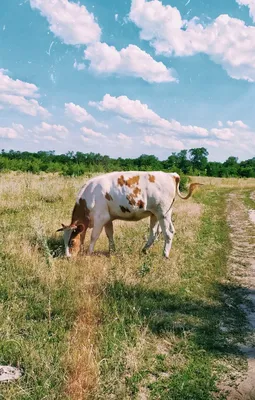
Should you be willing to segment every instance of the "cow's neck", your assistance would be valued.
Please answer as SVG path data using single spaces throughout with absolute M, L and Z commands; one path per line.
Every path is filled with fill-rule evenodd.
M 89 219 L 89 211 L 87 207 L 87 204 L 85 199 L 80 198 L 78 202 L 75 204 L 72 215 L 72 224 L 76 223 L 79 224 L 86 224 Z

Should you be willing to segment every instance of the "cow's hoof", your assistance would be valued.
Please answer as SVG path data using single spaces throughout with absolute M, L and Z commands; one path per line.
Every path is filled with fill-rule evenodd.
M 142 251 L 143 254 L 147 254 L 148 253 L 148 249 L 147 248 L 143 248 Z

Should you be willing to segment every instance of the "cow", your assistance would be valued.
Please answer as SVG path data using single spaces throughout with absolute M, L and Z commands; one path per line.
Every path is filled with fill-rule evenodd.
M 64 232 L 65 253 L 67 257 L 76 256 L 79 252 L 83 250 L 86 232 L 88 228 L 92 228 L 91 238 L 88 253 L 93 254 L 95 244 L 101 233 L 104 228 L 109 241 L 109 251 L 115 251 L 115 246 L 113 236 L 113 220 L 136 221 L 150 217 L 150 232 L 148 240 L 143 249 L 144 254 L 151 247 L 162 231 L 165 242 L 163 255 L 168 259 L 171 248 L 173 238 L 175 231 L 172 221 L 172 210 L 176 195 L 185 200 L 189 198 L 196 187 L 201 184 L 196 183 L 192 183 L 186 196 L 181 195 L 179 188 L 180 177 L 177 173 L 129 171 L 130 172 L 113 172 L 98 176 L 91 179 L 81 188 L 74 206 L 72 214 L 71 225 L 66 225 L 62 224 L 62 228 L 58 229 L 57 232 L 62 231 Z

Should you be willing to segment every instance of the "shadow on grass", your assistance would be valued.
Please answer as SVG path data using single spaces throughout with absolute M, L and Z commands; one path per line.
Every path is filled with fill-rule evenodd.
M 56 237 L 52 236 L 47 239 L 47 245 L 51 254 L 53 258 L 62 257 L 65 255 L 65 251 L 63 238 L 61 237 Z
M 150 290 L 140 286 L 128 286 L 121 282 L 116 282 L 112 285 L 108 286 L 106 293 L 106 307 L 112 310 L 116 316 L 118 320 L 122 320 L 123 328 L 127 333 L 133 324 L 147 326 L 154 335 L 163 336 L 172 333 L 181 337 L 189 335 L 190 339 L 195 346 L 219 357 L 234 354 L 240 354 L 237 345 L 239 343 L 244 343 L 249 333 L 249 326 L 246 315 L 241 304 L 251 308 L 251 304 L 245 299 L 246 292 L 241 287 L 231 284 L 218 284 L 214 286 L 213 295 L 207 302 L 193 298 L 182 291 L 173 294 L 162 290 Z M 114 318 L 111 312 L 111 321 Z

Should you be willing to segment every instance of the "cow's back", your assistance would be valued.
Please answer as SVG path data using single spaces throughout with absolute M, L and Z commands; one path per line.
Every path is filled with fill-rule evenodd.
M 144 218 L 155 211 L 158 207 L 168 208 L 175 196 L 175 191 L 176 187 L 173 175 L 159 171 L 152 172 L 130 171 L 126 172 L 113 172 L 98 176 L 89 180 L 85 186 L 80 192 L 77 201 L 81 198 L 86 199 L 86 204 L 91 213 L 107 210 L 113 219 L 120 219 L 135 220 Z

